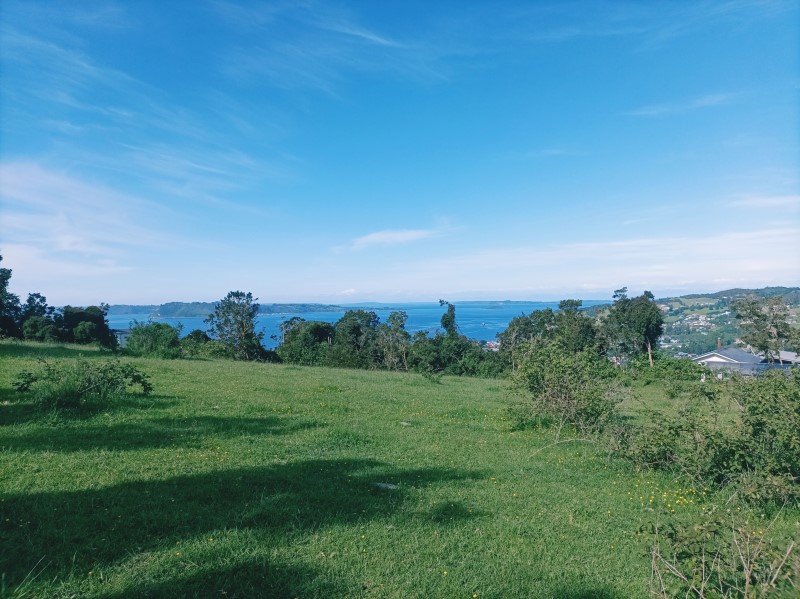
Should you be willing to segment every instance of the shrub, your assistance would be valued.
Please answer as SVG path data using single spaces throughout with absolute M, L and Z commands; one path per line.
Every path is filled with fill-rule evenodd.
M 201 357 L 210 357 L 213 355 L 212 348 L 212 342 L 207 333 L 199 329 L 195 329 L 186 336 L 179 340 L 182 356 L 190 358 Z
M 181 344 L 179 339 L 181 327 L 174 327 L 165 323 L 143 323 L 134 321 L 126 346 L 126 351 L 134 355 L 146 357 L 152 357 L 166 359 L 174 359 L 181 357 Z
M 52 319 L 41 316 L 32 316 L 24 322 L 23 327 L 22 326 L 24 338 L 28 340 L 43 342 L 54 342 L 59 340 L 59 332 L 57 327 Z
M 800 556 L 794 541 L 773 534 L 768 523 L 751 513 L 731 510 L 721 514 L 717 509 L 711 509 L 700 517 L 686 522 L 673 520 L 664 526 L 647 526 L 643 531 L 651 537 L 652 580 L 651 589 L 655 596 L 667 599 L 678 597 L 701 599 L 726 599 L 785 598 L 796 597 L 798 577 L 800 573 Z
M 683 358 L 674 358 L 660 352 L 654 355 L 653 367 L 649 366 L 649 361 L 646 355 L 640 356 L 630 362 L 627 372 L 632 378 L 647 384 L 657 381 L 665 381 L 671 384 L 675 384 L 697 382 L 711 374 L 709 369 L 689 359 Z
M 149 394 L 153 388 L 146 374 L 129 364 L 123 364 L 118 361 L 90 362 L 83 359 L 66 361 L 48 362 L 42 359 L 40 368 L 35 371 L 21 371 L 13 385 L 20 392 L 31 393 L 35 403 L 43 409 L 89 409 L 102 407 L 129 394 L 131 388 L 138 387 L 143 395 Z
M 642 424 L 624 431 L 621 444 L 623 453 L 640 467 L 674 470 L 704 484 L 731 485 L 737 495 L 753 504 L 782 504 L 800 499 L 800 371 L 791 372 L 771 371 L 761 377 L 749 379 L 737 376 L 723 384 L 712 380 L 693 389 L 691 405 L 672 417 L 656 414 Z M 727 421 L 720 416 L 718 408 L 719 397 L 726 391 L 741 410 L 736 423 Z
M 557 342 L 544 345 L 533 344 L 521 362 L 515 376 L 515 383 L 530 396 L 528 419 L 533 423 L 545 424 L 555 422 L 560 429 L 567 424 L 582 432 L 598 431 L 604 428 L 612 419 L 615 405 L 622 399 L 614 367 L 608 360 L 590 349 L 574 353 L 565 351 Z
M 97 340 L 98 330 L 96 323 L 85 321 L 79 323 L 73 330 L 73 337 L 75 342 L 81 344 L 87 344 Z

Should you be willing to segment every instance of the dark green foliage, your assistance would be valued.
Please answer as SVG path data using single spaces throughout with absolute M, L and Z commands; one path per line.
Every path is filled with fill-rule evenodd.
M 80 323 L 73 329 L 72 333 L 73 341 L 80 344 L 86 344 L 91 343 L 97 339 L 97 325 L 92 322 L 85 321 Z
M 679 382 L 699 382 L 705 377 L 711 376 L 711 370 L 689 359 L 672 357 L 662 352 L 658 352 L 653 354 L 653 366 L 650 368 L 648 357 L 642 354 L 629 363 L 626 373 L 636 380 L 642 381 L 646 384 L 657 381 L 664 381 L 668 383 Z
M 633 299 L 627 297 L 627 287 L 615 291 L 614 298 L 615 300 L 607 315 L 603 324 L 605 342 L 611 354 L 625 361 L 647 352 L 652 366 L 652 354 L 663 331 L 664 323 L 663 315 L 659 306 L 655 303 L 653 294 L 648 291 Z
M 277 352 L 281 359 L 290 363 L 306 365 L 324 365 L 328 350 L 332 344 L 335 332 L 334 326 L 329 323 L 318 321 L 307 321 L 299 317 L 293 317 L 281 325 L 281 330 L 283 342 L 278 348 Z
M 19 373 L 13 385 L 19 392 L 30 393 L 35 404 L 44 409 L 90 409 L 101 408 L 127 395 L 132 387 L 138 387 L 143 395 L 148 395 L 152 390 L 152 386 L 147 375 L 133 366 L 115 361 L 96 362 L 79 359 L 66 361 L 50 362 L 42 360 L 40 368 L 35 371 L 24 371 Z
M 214 312 L 204 321 L 210 326 L 211 336 L 218 340 L 226 349 L 230 357 L 239 360 L 266 360 L 269 356 L 261 344 L 264 333 L 255 330 L 257 316 L 259 309 L 257 298 L 253 298 L 252 294 L 239 291 L 231 291 L 219 302 L 215 306 Z
M 391 312 L 386 322 L 378 326 L 376 341 L 376 346 L 379 353 L 382 366 L 388 370 L 408 370 L 408 357 L 411 341 L 411 337 L 405 328 L 407 313 L 403 311 Z
M 555 315 L 555 326 L 553 332 L 553 338 L 557 340 L 566 351 L 573 352 L 580 352 L 594 347 L 596 340 L 596 329 L 594 323 L 594 318 L 588 316 L 580 310 L 582 304 L 582 300 L 567 299 L 559 302 L 559 310 Z
M 500 354 L 504 363 L 513 371 L 523 362 L 532 342 L 543 343 L 558 342 L 563 350 L 574 353 L 593 348 L 597 345 L 597 333 L 593 318 L 581 310 L 582 300 L 567 299 L 560 302 L 558 313 L 549 308 L 535 311 L 528 315 L 522 315 L 513 319 L 509 324 L 508 328 L 497 336 L 500 343 Z
M 409 368 L 422 373 L 476 376 L 497 376 L 503 369 L 502 360 L 493 352 L 485 351 L 478 342 L 469 339 L 458 332 L 455 308 L 451 303 L 440 300 L 440 305 L 447 306 L 447 310 L 443 316 L 441 322 L 444 333 L 438 332 L 432 337 L 425 331 L 416 332 L 413 337 L 408 356 Z
M 362 310 L 349 310 L 337 322 L 334 329 L 334 341 L 327 353 L 326 361 L 328 365 L 340 367 L 361 368 L 368 368 L 373 367 L 379 362 L 379 354 L 376 342 L 379 319 L 374 312 Z
M 623 437 L 623 453 L 641 467 L 672 470 L 688 476 L 702 484 L 733 485 L 738 495 L 754 504 L 777 503 L 800 500 L 800 371 L 771 371 L 758 378 L 735 377 L 723 383 L 712 380 L 692 389 L 692 403 L 675 417 L 656 415 L 640 426 L 628 428 Z M 741 409 L 738 423 L 734 425 L 721 419 L 718 408 L 720 397 L 727 393 Z
M 439 299 L 439 305 L 448 307 L 446 311 L 441 318 L 441 327 L 447 335 L 458 335 L 458 329 L 456 321 L 456 313 L 454 305 L 444 300 Z
M 9 282 L 12 275 L 12 270 L 7 268 L 0 268 L 0 338 L 5 337 L 21 337 L 21 332 L 19 322 L 21 314 L 20 302 L 18 296 L 8 291 Z M 0 263 L 3 257 L 0 254 Z
M 727 510 L 711 509 L 701 517 L 677 520 L 671 519 L 660 525 L 649 524 L 639 531 L 650 538 L 652 545 L 650 551 L 653 569 L 652 590 L 655 596 L 667 599 L 678 597 L 693 597 L 699 599 L 751 599 L 769 597 L 779 599 L 796 597 L 796 580 L 800 567 L 800 556 L 793 551 L 794 543 L 789 539 L 766 534 L 769 527 L 763 521 L 763 515 Z
M 743 474 L 751 473 L 761 482 L 753 490 L 756 500 L 762 491 L 767 495 L 774 493 L 778 498 L 787 492 L 800 500 L 800 370 L 794 369 L 788 373 L 781 371 L 769 371 L 760 377 L 747 379 L 740 377 L 730 383 L 732 397 L 742 408 L 740 436 L 745 447 L 739 467 Z
M 106 317 L 109 305 L 102 304 L 98 306 L 90 306 L 85 308 L 66 306 L 55 317 L 56 324 L 60 330 L 62 340 L 67 342 L 86 343 L 98 343 L 101 347 L 115 348 L 117 344 L 116 338 L 109 326 Z
M 60 333 L 55 323 L 52 319 L 41 316 L 31 316 L 23 323 L 23 334 L 25 339 L 28 340 L 43 342 L 57 342 L 60 338 Z
M 542 424 L 555 423 L 560 429 L 568 424 L 583 433 L 600 431 L 611 421 L 615 406 L 622 399 L 614 366 L 606 358 L 591 350 L 568 352 L 558 343 L 541 344 L 533 343 L 529 347 L 524 361 L 515 373 L 515 383 L 529 398 L 525 411 L 520 414 L 521 423 Z
M 168 324 L 155 322 L 145 323 L 134 321 L 126 346 L 127 352 L 137 356 L 170 359 L 181 357 L 180 327 L 174 327 Z
M 743 331 L 741 337 L 743 341 L 751 346 L 756 350 L 763 353 L 770 362 L 779 360 L 779 351 L 786 348 L 793 336 L 791 328 L 788 322 L 788 310 L 785 302 L 782 297 L 776 296 L 763 299 L 750 298 L 739 300 L 733 303 L 733 307 L 736 313 L 736 317 Z
M 211 339 L 204 330 L 196 329 L 187 334 L 184 338 L 180 339 L 181 353 L 183 356 L 192 358 L 197 357 L 209 357 L 214 354 L 210 351 L 212 346 Z
M 499 352 L 502 359 L 512 370 L 516 370 L 530 344 L 537 340 L 541 341 L 550 338 L 555 327 L 555 313 L 548 307 L 547 309 L 534 311 L 529 315 L 521 315 L 511 320 L 507 328 L 496 336 L 500 344 Z

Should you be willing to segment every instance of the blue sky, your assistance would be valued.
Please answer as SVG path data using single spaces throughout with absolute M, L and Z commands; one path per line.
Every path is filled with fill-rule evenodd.
M 262 302 L 301 301 L 329 302 L 500 299 L 606 298 L 620 286 L 666 294 L 800 283 L 800 3 L 794 1 L 422 2 L 237 2 L 225 0 L 35 2 L 4 0 L 0 8 L 0 253 L 13 273 L 12 292 L 41 292 L 54 305 L 215 300 L 234 288 L 253 292 Z

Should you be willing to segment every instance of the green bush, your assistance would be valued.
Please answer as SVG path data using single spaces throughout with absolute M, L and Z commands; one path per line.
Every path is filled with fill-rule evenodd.
M 174 359 L 181 357 L 181 348 L 180 337 L 181 326 L 175 327 L 165 323 L 143 323 L 134 321 L 126 346 L 126 351 L 132 355 L 168 359 Z
M 13 385 L 19 392 L 30 393 L 35 403 L 43 409 L 91 409 L 103 407 L 114 401 L 127 396 L 132 388 L 138 387 L 143 395 L 149 394 L 153 388 L 146 374 L 129 364 L 124 364 L 117 361 L 91 362 L 83 359 L 53 362 L 42 360 L 40 368 L 35 371 L 21 371 Z
M 96 323 L 85 321 L 79 323 L 73 330 L 74 342 L 81 344 L 87 344 L 98 340 L 98 329 Z
M 25 321 L 22 328 L 24 338 L 27 340 L 42 342 L 54 342 L 59 340 L 59 332 L 53 320 L 40 316 L 32 316 Z
M 751 512 L 729 509 L 723 512 L 716 508 L 712 508 L 699 517 L 688 519 L 668 518 L 667 524 L 645 526 L 641 531 L 649 537 L 653 576 L 651 587 L 654 596 L 666 599 L 681 597 L 700 599 L 751 599 L 762 598 L 787 599 L 796 597 L 798 577 L 800 573 L 800 556 L 792 540 L 773 533 L 763 516 Z
M 651 368 L 647 355 L 643 355 L 631 361 L 627 369 L 627 373 L 633 379 L 647 384 L 657 381 L 664 381 L 674 384 L 697 382 L 711 374 L 709 369 L 687 358 L 674 358 L 660 352 L 654 355 L 654 362 Z
M 640 467 L 673 470 L 704 484 L 730 485 L 741 498 L 755 504 L 780 504 L 800 500 L 800 371 L 789 372 L 772 371 L 755 378 L 735 377 L 723 383 L 711 380 L 693 390 L 690 405 L 673 417 L 656 414 L 642 424 L 624 430 L 620 444 L 624 454 Z M 728 421 L 719 415 L 718 402 L 726 392 L 741 411 L 735 422 Z
M 522 416 L 534 424 L 545 425 L 552 422 L 561 427 L 569 425 L 582 432 L 600 431 L 612 420 L 615 405 L 622 399 L 621 390 L 615 368 L 606 358 L 591 350 L 576 352 L 565 351 L 559 343 L 542 344 L 534 343 L 529 347 L 514 376 L 517 386 L 527 393 L 530 401 L 526 403 L 529 411 Z

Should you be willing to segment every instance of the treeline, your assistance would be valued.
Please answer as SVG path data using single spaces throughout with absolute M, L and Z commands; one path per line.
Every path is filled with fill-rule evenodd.
M 49 306 L 45 296 L 38 293 L 30 293 L 23 304 L 18 296 L 8 291 L 8 286 L 12 273 L 11 269 L 0 268 L 0 338 L 6 337 L 45 342 L 59 342 L 89 344 L 96 343 L 104 347 L 112 348 L 116 347 L 116 337 L 110 329 L 106 318 L 108 307 L 105 303 L 98 306 L 80 307 L 65 306 L 59 309 Z
M 585 352 L 605 361 L 610 357 L 619 364 L 643 353 L 652 364 L 654 347 L 663 329 L 663 315 L 649 292 L 631 299 L 624 288 L 616 291 L 611 309 L 599 320 L 585 313 L 580 300 L 562 300 L 557 311 L 547 308 L 514 318 L 506 330 L 498 335 L 499 345 L 491 348 L 461 334 L 457 322 L 456 306 L 440 299 L 443 312 L 438 330 L 411 333 L 406 330 L 407 313 L 393 311 L 383 323 L 375 312 L 362 309 L 349 310 L 335 323 L 293 317 L 281 324 L 277 339 L 278 347 L 274 352 L 263 347 L 263 333 L 256 330 L 256 316 L 260 313 L 258 301 L 249 293 L 234 291 L 217 303 L 207 321 L 208 331 L 196 330 L 180 340 L 180 330 L 162 323 L 135 323 L 126 346 L 131 353 L 168 357 L 223 356 L 246 360 L 279 361 L 298 365 L 414 371 L 433 376 L 458 375 L 493 377 L 516 369 L 530 358 L 534 349 L 546 346 L 558 347 L 562 355 Z

